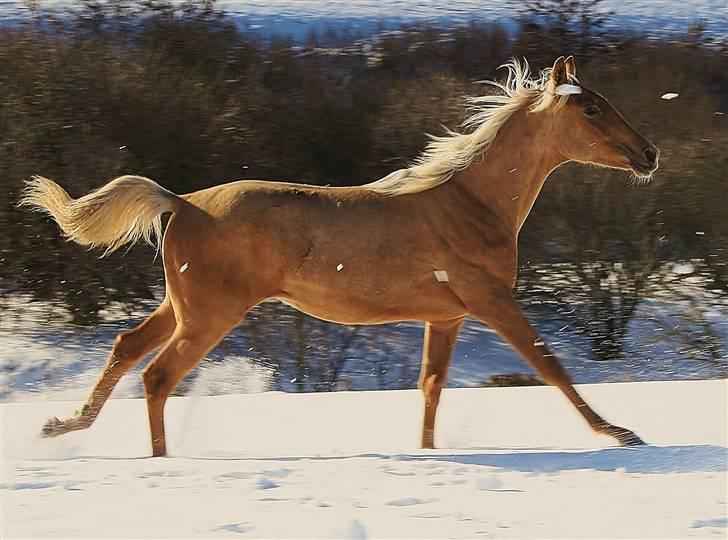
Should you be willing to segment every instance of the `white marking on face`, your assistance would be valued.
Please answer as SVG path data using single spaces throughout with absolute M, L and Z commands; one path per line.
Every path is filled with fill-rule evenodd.
M 435 269 L 434 274 L 438 282 L 449 282 L 449 277 L 447 271 L 441 270 L 436 270 Z
M 184 273 L 188 268 L 188 263 L 186 262 L 180 267 L 179 271 L 180 273 Z
M 555 90 L 555 95 L 564 95 L 581 94 L 583 89 L 580 86 L 571 84 L 562 84 L 557 86 Z
M 339 263 L 336 268 L 337 272 L 340 272 L 343 268 L 344 267 L 343 264 Z

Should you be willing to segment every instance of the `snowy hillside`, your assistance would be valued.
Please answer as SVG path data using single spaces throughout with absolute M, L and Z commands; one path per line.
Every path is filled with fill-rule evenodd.
M 362 35 L 374 34 L 383 28 L 397 28 L 407 23 L 430 22 L 446 27 L 467 24 L 472 21 L 496 22 L 507 28 L 513 28 L 517 19 L 525 14 L 524 5 L 516 0 L 490 0 L 486 2 L 475 0 L 450 0 L 446 2 L 415 0 L 277 0 L 273 2 L 263 2 L 259 0 L 218 0 L 216 6 L 229 14 L 249 30 L 264 35 L 276 34 L 291 36 L 297 40 L 304 40 L 314 31 L 322 32 L 329 28 L 355 29 L 356 33 Z M 707 35 L 720 36 L 726 31 L 726 19 L 714 15 L 724 9 L 724 0 L 692 0 L 689 4 L 676 0 L 651 0 L 647 2 L 635 0 L 603 0 L 591 10 L 601 14 L 612 14 L 605 25 L 610 29 L 643 29 L 654 35 L 665 35 L 686 30 L 689 25 L 701 22 Z M 4 0 L 0 16 L 9 20 L 27 18 L 31 11 L 25 0 Z M 68 0 L 45 0 L 31 4 L 35 7 L 62 13 L 68 9 Z
M 279 393 L 173 398 L 167 406 L 169 458 L 149 458 L 146 412 L 142 399 L 112 399 L 92 429 L 49 440 L 36 437 L 42 422 L 51 415 L 65 416 L 79 404 L 74 402 L 2 403 L 2 439 L 1 537 L 124 538 L 188 537 L 407 538 L 660 538 L 725 537 L 727 524 L 727 381 L 702 381 L 582 385 L 581 391 L 606 418 L 636 430 L 651 446 L 632 449 L 613 447 L 610 439 L 592 434 L 558 392 L 550 387 L 445 390 L 438 425 L 439 451 L 417 450 L 422 401 L 417 391 L 353 392 L 296 395 Z

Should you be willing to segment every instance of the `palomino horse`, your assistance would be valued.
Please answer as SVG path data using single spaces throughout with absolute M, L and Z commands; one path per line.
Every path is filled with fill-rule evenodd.
M 466 316 L 473 316 L 494 329 L 534 367 L 544 381 L 560 388 L 594 430 L 615 437 L 623 446 L 643 443 L 632 431 L 606 422 L 574 390 L 570 378 L 527 321 L 512 292 L 517 275 L 517 236 L 549 173 L 564 162 L 575 161 L 632 171 L 636 176 L 647 177 L 657 168 L 658 150 L 636 130 L 600 95 L 578 84 L 573 59 L 561 57 L 538 78 L 530 78 L 527 64 L 511 61 L 507 81 L 495 84 L 500 93 L 470 100 L 476 112 L 465 123 L 467 134 L 451 133 L 433 140 L 415 164 L 362 187 L 337 188 L 257 181 L 239 181 L 180 196 L 141 176 L 124 176 L 75 201 L 56 183 L 38 176 L 28 183 L 22 202 L 51 214 L 67 237 L 89 247 L 103 246 L 109 252 L 143 238 L 150 242 L 161 237 L 161 214 L 172 213 L 162 243 L 167 297 L 145 322 L 117 337 L 102 374 L 84 407 L 68 420 L 50 419 L 41 433 L 49 437 L 91 426 L 121 376 L 150 352 L 162 347 L 143 373 L 154 457 L 167 454 L 163 413 L 166 400 L 178 383 L 257 303 L 275 298 L 323 320 L 352 324 L 373 324 L 407 320 L 426 321 L 420 385 L 425 401 L 421 446 L 433 448 L 435 415 L 458 332 Z

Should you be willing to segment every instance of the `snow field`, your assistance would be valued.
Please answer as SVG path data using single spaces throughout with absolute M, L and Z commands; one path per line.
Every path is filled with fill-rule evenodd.
M 438 451 L 417 449 L 422 405 L 418 390 L 297 395 L 276 393 L 232 396 L 172 398 L 167 407 L 168 442 L 172 458 L 150 458 L 145 403 L 138 399 L 111 400 L 93 428 L 54 439 L 36 437 L 47 416 L 63 417 L 81 404 L 66 402 L 0 404 L 2 435 L 1 537 L 126 538 L 294 537 L 299 538 L 662 538 L 725 537 L 727 529 L 727 381 L 701 381 L 580 385 L 583 396 L 607 419 L 635 430 L 650 446 L 632 449 L 614 447 L 611 439 L 593 434 L 557 390 L 548 387 L 444 390 L 438 422 Z

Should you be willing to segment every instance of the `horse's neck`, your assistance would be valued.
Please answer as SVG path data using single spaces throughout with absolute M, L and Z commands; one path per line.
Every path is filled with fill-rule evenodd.
M 458 182 L 469 191 L 500 218 L 509 230 L 517 236 L 543 186 L 550 172 L 566 160 L 555 150 L 554 139 L 555 134 L 542 125 L 543 119 L 520 110 L 502 126 L 498 134 L 482 159 L 476 159 L 471 166 L 464 170 L 453 178 L 453 182 Z

